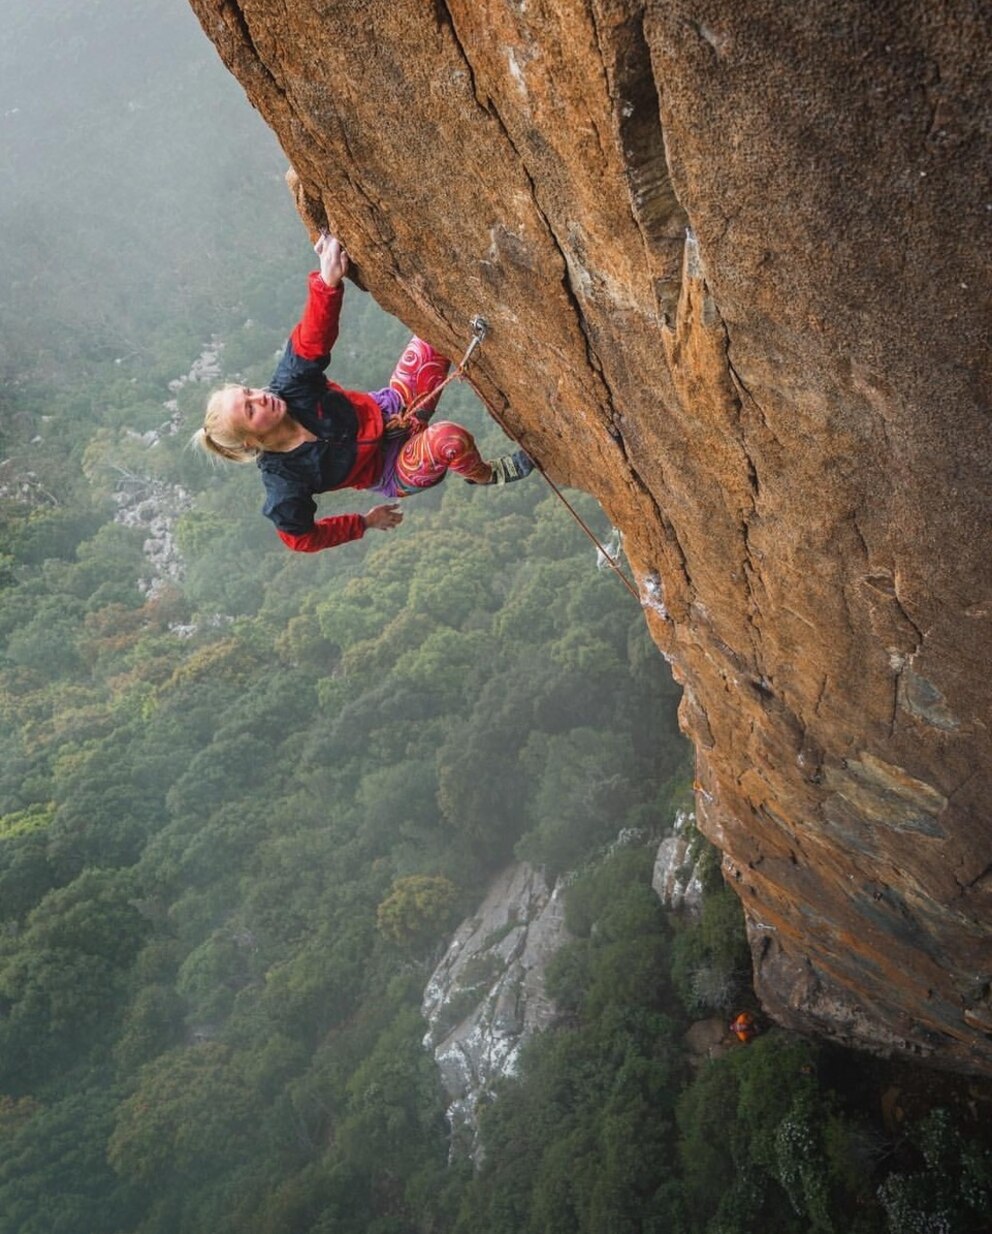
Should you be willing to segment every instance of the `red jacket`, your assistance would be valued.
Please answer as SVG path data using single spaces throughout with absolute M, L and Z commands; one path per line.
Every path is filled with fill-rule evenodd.
M 329 288 L 315 270 L 309 277 L 309 296 L 301 318 L 267 387 L 285 400 L 292 417 L 317 437 L 285 453 L 263 452 L 257 460 L 267 492 L 263 513 L 273 521 L 281 540 L 296 551 L 313 552 L 363 537 L 366 524 L 360 514 L 345 514 L 317 520 L 315 494 L 341 488 L 370 488 L 380 479 L 383 463 L 383 418 L 377 402 L 367 393 L 345 390 L 324 376 L 333 346 L 337 339 L 344 287 Z

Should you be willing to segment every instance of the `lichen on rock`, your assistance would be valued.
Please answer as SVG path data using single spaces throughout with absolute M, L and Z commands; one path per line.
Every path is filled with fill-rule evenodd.
M 699 869 L 700 855 L 694 851 L 693 837 L 695 816 L 691 811 L 679 810 L 674 820 L 672 833 L 662 839 L 656 854 L 652 877 L 652 886 L 662 903 L 669 911 L 682 913 L 691 919 L 697 919 L 702 910 L 703 884 Z
M 460 925 L 424 991 L 423 1012 L 429 1028 L 424 1043 L 434 1053 L 448 1100 L 447 1114 L 452 1133 L 452 1153 L 477 1152 L 476 1111 L 498 1078 L 513 1075 L 522 1044 L 534 1033 L 552 1025 L 556 1012 L 543 984 L 547 962 L 569 937 L 565 927 L 562 887 L 549 888 L 542 872 L 524 863 L 508 867 L 492 882 L 478 911 Z

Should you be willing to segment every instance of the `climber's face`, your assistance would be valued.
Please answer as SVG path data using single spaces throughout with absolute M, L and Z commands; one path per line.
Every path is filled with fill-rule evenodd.
M 224 392 L 226 396 L 222 414 L 227 428 L 248 445 L 261 446 L 274 429 L 281 425 L 287 414 L 287 406 L 283 400 L 268 390 L 246 387 L 233 387 Z

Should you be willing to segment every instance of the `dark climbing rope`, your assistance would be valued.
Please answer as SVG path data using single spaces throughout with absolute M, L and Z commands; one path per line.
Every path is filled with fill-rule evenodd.
M 462 359 L 441 384 L 417 398 L 404 410 L 402 422 L 405 426 L 413 419 L 417 410 L 429 399 L 433 399 L 450 383 L 462 377 L 475 352 L 482 344 L 488 331 L 488 324 L 485 318 L 477 316 L 471 320 L 472 338 Z M 536 468 L 552 491 L 562 503 L 585 534 L 596 547 L 602 560 L 605 560 L 629 592 L 641 604 L 641 598 L 637 589 L 622 571 L 614 558 L 559 488 L 536 460 L 532 460 Z M 506 432 L 505 426 L 472 382 L 474 391 L 486 407 L 490 414 Z
M 603 560 L 605 560 L 620 579 L 632 596 L 641 604 L 641 598 L 636 588 L 619 567 L 615 559 L 603 545 L 578 512 L 539 464 L 534 464 L 550 488 L 569 511 L 573 518 L 597 548 Z
M 436 401 L 446 386 L 462 377 L 475 352 L 484 339 L 488 329 L 488 323 L 479 315 L 471 320 L 472 337 L 461 361 L 445 378 L 442 382 L 423 393 L 413 400 L 392 423 L 394 430 L 411 426 L 420 408 L 430 400 Z

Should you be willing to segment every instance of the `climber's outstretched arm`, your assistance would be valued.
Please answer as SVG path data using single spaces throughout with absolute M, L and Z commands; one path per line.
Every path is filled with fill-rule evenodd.
M 344 293 L 343 279 L 349 265 L 347 253 L 337 238 L 323 233 L 314 246 L 321 268 L 311 273 L 308 282 L 308 298 L 301 319 L 292 332 L 283 357 L 268 387 L 283 396 L 291 395 L 300 383 L 323 390 L 324 373 L 330 362 L 330 355 L 338 336 L 340 316 Z
M 386 503 L 372 508 L 364 516 L 356 514 L 337 515 L 314 521 L 307 527 L 302 527 L 294 532 L 276 522 L 278 535 L 285 545 L 293 551 L 310 553 L 337 546 L 362 537 L 367 529 L 390 530 L 402 523 L 403 515 L 396 503 Z

